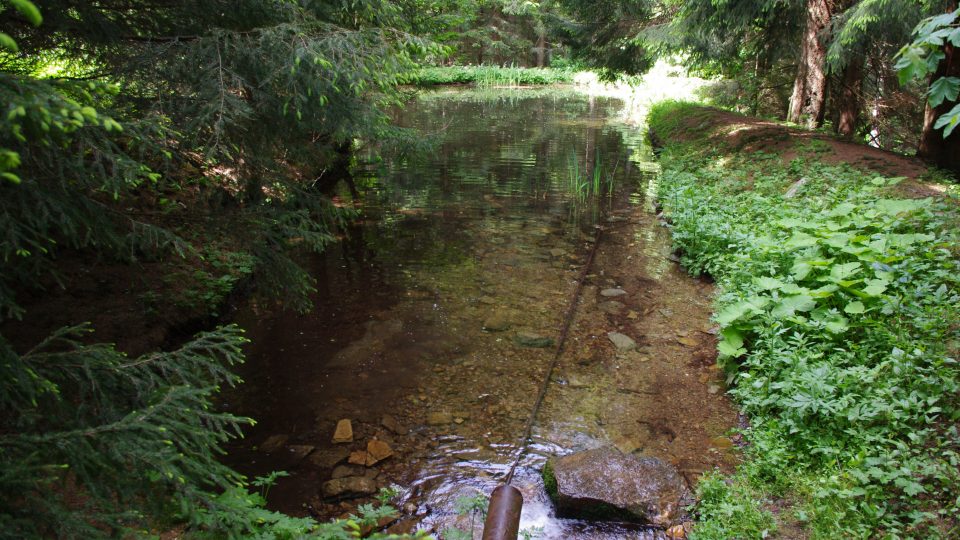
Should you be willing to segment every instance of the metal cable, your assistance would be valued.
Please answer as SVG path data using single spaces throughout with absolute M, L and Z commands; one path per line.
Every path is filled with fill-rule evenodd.
M 525 454 L 530 443 L 533 426 L 548 389 L 552 374 L 563 352 L 568 335 L 585 282 L 587 275 L 595 257 L 604 227 L 597 224 L 593 245 L 579 276 L 563 321 L 555 354 L 543 379 L 538 395 L 526 424 L 523 437 L 520 442 L 520 449 L 507 474 L 504 481 L 504 485 L 511 485 L 516 469 Z

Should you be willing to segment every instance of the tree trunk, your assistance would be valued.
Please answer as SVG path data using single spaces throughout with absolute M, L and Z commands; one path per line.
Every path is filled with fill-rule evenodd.
M 788 121 L 799 123 L 806 114 L 808 127 L 813 128 L 821 126 L 824 120 L 827 80 L 825 69 L 825 62 L 827 47 L 821 36 L 829 25 L 833 6 L 833 0 L 806 0 L 807 10 L 806 24 L 801 43 L 801 56 L 787 117 Z
M 855 133 L 857 123 L 861 107 L 861 91 L 863 75 L 864 61 L 862 57 L 856 56 L 851 59 L 843 70 L 839 91 L 837 98 L 838 102 L 839 116 L 836 126 L 837 135 L 847 138 L 852 138 Z
M 942 129 L 934 129 L 934 125 L 937 119 L 955 106 L 957 102 L 945 101 L 935 108 L 931 108 L 928 101 L 925 107 L 924 124 L 917 155 L 941 167 L 956 172 L 960 172 L 960 130 L 955 130 L 949 137 L 944 138 Z M 945 56 L 931 78 L 931 82 L 943 77 L 960 77 L 960 51 L 948 42 L 944 49 Z
M 545 67 L 546 49 L 546 38 L 544 34 L 539 34 L 536 49 L 536 65 L 539 69 Z

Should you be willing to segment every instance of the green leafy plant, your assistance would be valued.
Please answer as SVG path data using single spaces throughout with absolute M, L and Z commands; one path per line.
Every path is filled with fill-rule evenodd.
M 904 46 L 897 54 L 895 65 L 901 84 L 914 80 L 923 80 L 936 72 L 941 61 L 945 59 L 944 45 L 948 43 L 954 47 L 960 47 L 960 27 L 957 23 L 958 11 L 953 11 L 925 19 L 918 24 L 913 33 L 914 41 Z M 945 102 L 955 104 L 951 109 L 937 118 L 933 128 L 944 130 L 944 137 L 949 136 L 960 122 L 960 103 L 956 103 L 960 92 L 960 78 L 951 76 L 941 76 L 931 82 L 926 94 L 930 107 L 935 107 Z
M 956 259 L 958 203 L 955 199 L 906 199 L 895 197 L 901 178 L 876 177 L 844 165 L 828 165 L 806 157 L 784 164 L 778 156 L 734 152 L 706 136 L 669 144 L 662 155 L 663 173 L 658 190 L 683 265 L 692 273 L 710 273 L 720 287 L 714 319 L 721 327 L 717 349 L 735 397 L 753 424 L 744 434 L 752 444 L 751 461 L 733 480 L 790 494 L 814 537 L 890 535 L 949 537 L 960 491 L 956 422 L 960 417 L 960 363 L 960 262 Z M 677 115 L 705 113 L 697 106 L 673 103 L 655 107 L 649 121 L 658 133 L 671 134 Z M 704 511 L 707 527 L 723 525 L 719 516 Z M 784 196 L 800 176 L 806 180 L 791 197 Z

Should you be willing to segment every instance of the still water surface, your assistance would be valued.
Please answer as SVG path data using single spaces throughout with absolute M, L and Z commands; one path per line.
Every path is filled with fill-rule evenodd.
M 237 317 L 251 339 L 243 389 L 228 400 L 231 411 L 255 417 L 259 423 L 231 451 L 228 462 L 251 475 L 282 469 L 291 472 L 269 494 L 272 508 L 325 519 L 344 514 L 369 499 L 334 500 L 322 494 L 322 485 L 334 475 L 365 476 L 401 492 L 394 503 L 404 513 L 397 528 L 471 529 L 471 516 L 457 515 L 457 499 L 491 493 L 516 457 L 524 424 L 554 350 L 518 344 L 518 334 L 556 337 L 597 226 L 607 228 L 570 339 L 515 482 L 526 498 L 522 528 L 543 528 L 543 538 L 656 538 L 659 533 L 625 525 L 588 523 L 555 518 L 538 474 L 547 457 L 610 443 L 627 452 L 656 455 L 676 464 L 692 483 L 703 470 L 730 464 L 730 441 L 722 436 L 737 418 L 723 398 L 712 363 L 712 330 L 707 319 L 710 285 L 687 278 L 670 258 L 669 238 L 650 210 L 648 196 L 655 166 L 637 128 L 620 121 L 621 101 L 556 89 L 428 92 L 394 114 L 397 125 L 418 130 L 423 143 L 381 163 L 368 164 L 358 182 L 359 200 L 343 200 L 360 208 L 362 217 L 341 242 L 309 262 L 318 284 L 312 313 L 301 315 L 252 304 Z M 370 467 L 346 465 L 347 453 L 364 449 L 371 438 L 387 442 L 394 455 Z M 639 351 L 618 355 L 604 336 L 612 329 L 634 335 Z M 334 444 L 331 440 L 338 419 L 351 419 L 355 442 Z M 612 304 L 597 291 L 613 286 L 623 287 L 630 295 Z M 593 183 L 595 170 L 602 193 L 584 198 L 575 186 Z

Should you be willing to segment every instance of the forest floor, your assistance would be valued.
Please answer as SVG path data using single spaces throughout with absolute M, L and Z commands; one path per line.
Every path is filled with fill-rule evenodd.
M 683 143 L 695 140 L 708 142 L 716 153 L 732 154 L 736 153 L 747 154 L 757 153 L 776 154 L 785 166 L 798 157 L 812 157 L 823 163 L 835 165 L 846 164 L 859 169 L 888 177 L 906 177 L 908 181 L 899 185 L 902 196 L 921 197 L 941 195 L 946 191 L 942 184 L 925 181 L 930 172 L 928 166 L 918 158 L 887 151 L 860 143 L 840 139 L 830 134 L 791 127 L 772 121 L 723 110 L 703 107 L 697 109 L 696 114 L 679 119 L 678 130 L 671 132 L 670 143 Z M 655 141 L 661 144 L 665 141 Z
M 735 475 L 700 482 L 697 538 L 762 537 L 798 538 L 887 537 L 955 538 L 960 528 L 955 518 L 960 481 L 954 464 L 959 450 L 956 358 L 960 349 L 957 224 L 960 220 L 956 183 L 919 160 L 777 123 L 687 103 L 667 102 L 654 107 L 650 121 L 652 139 L 661 149 L 662 174 L 658 194 L 682 263 L 692 274 L 714 277 L 718 290 L 712 319 L 720 325 L 719 361 L 731 386 L 729 393 L 749 418 L 750 428 L 743 431 L 745 460 Z

